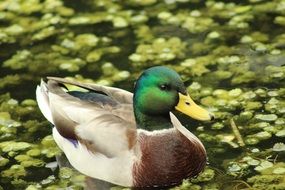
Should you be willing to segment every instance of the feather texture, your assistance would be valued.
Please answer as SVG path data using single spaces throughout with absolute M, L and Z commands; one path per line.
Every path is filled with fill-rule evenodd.
M 136 144 L 136 131 L 135 120 L 132 111 L 132 103 L 132 94 L 126 91 L 114 88 L 94 85 L 84 84 L 63 79 L 53 78 L 48 78 L 50 79 L 47 84 L 43 82 L 37 91 L 38 101 L 42 101 L 44 99 L 48 108 L 43 110 L 51 109 L 49 111 L 45 111 L 47 116 L 55 126 L 60 135 L 66 138 L 80 141 L 84 144 L 88 145 L 88 148 L 101 153 L 108 157 L 114 157 L 122 151 L 130 149 Z M 97 95 L 85 100 L 66 92 L 62 87 L 62 83 L 76 85 L 95 92 L 100 93 L 100 96 Z M 113 141 L 106 143 L 105 139 L 112 139 Z
M 55 77 L 48 77 L 48 83 L 42 81 L 40 86 L 36 90 L 39 107 L 47 119 L 56 126 L 53 130 L 53 136 L 56 142 L 66 155 L 72 166 L 84 174 L 88 176 L 124 186 L 148 187 L 153 186 L 167 186 L 180 183 L 185 178 L 193 176 L 200 172 L 206 163 L 206 153 L 204 147 L 197 137 L 187 130 L 170 111 L 170 120 L 168 124 L 171 128 L 160 130 L 149 131 L 138 129 L 134 115 L 133 104 L 133 94 L 127 91 L 116 88 L 84 83 Z M 64 84 L 74 85 L 89 91 L 85 93 L 77 91 L 69 91 L 65 89 Z

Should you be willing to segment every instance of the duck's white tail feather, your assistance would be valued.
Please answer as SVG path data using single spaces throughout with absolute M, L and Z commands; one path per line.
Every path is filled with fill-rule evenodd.
M 48 94 L 48 90 L 45 82 L 41 81 L 41 85 L 39 86 L 37 86 L 36 93 L 36 97 L 38 105 L 41 111 L 45 117 L 48 121 L 54 124 L 53 117 L 52 119 L 52 114 L 50 108 Z

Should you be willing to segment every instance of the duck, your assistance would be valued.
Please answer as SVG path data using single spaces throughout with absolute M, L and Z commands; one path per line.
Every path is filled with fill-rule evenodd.
M 207 161 L 206 149 L 197 137 L 181 124 L 173 112 L 182 113 L 197 120 L 206 121 L 213 120 L 213 114 L 196 104 L 191 98 L 181 78 L 177 72 L 165 66 L 155 66 L 147 69 L 139 76 L 134 86 L 134 93 L 118 88 L 89 83 L 85 83 L 63 78 L 49 77 L 38 85 L 36 91 L 36 97 L 40 110 L 45 117 L 53 126 L 52 134 L 56 143 L 66 156 L 71 165 L 77 170 L 87 176 L 125 187 L 165 187 L 180 184 L 184 179 L 196 176 L 204 169 Z M 70 84 L 82 90 L 67 90 Z

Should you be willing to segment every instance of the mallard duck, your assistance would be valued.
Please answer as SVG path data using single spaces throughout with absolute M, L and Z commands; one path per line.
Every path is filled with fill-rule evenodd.
M 157 66 L 145 70 L 135 83 L 134 94 L 118 88 L 82 83 L 61 78 L 49 77 L 47 82 L 41 82 L 36 91 L 37 101 L 40 109 L 44 116 L 54 125 L 53 136 L 57 144 L 65 154 L 72 166 L 85 175 L 119 185 L 129 187 L 139 187 L 170 186 L 181 183 L 183 179 L 197 175 L 204 167 L 206 163 L 206 151 L 200 140 L 183 126 L 171 111 L 177 110 L 197 120 L 213 120 L 213 115 L 204 109 L 195 104 L 188 94 L 186 89 L 179 75 L 172 69 L 162 66 Z M 88 91 L 68 91 L 64 84 L 74 85 Z

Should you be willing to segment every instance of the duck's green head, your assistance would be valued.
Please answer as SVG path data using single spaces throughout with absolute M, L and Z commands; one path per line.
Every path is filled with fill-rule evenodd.
M 135 86 L 134 99 L 134 107 L 136 119 L 139 120 L 143 119 L 145 117 L 155 117 L 164 116 L 169 117 L 169 111 L 177 110 L 195 119 L 200 120 L 210 120 L 214 117 L 206 110 L 198 106 L 190 97 L 179 75 L 173 70 L 163 66 L 157 66 L 148 69 L 144 71 L 137 81 Z

